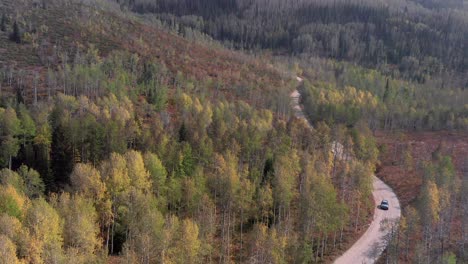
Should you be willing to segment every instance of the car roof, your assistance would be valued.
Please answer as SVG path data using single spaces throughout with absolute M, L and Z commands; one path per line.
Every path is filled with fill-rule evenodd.
M 386 200 L 382 200 L 382 203 L 388 203 L 388 201 Z

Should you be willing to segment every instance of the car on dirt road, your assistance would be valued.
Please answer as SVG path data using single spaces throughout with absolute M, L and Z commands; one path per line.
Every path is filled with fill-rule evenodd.
M 383 210 L 388 210 L 389 208 L 389 204 L 387 200 L 382 200 L 381 204 L 380 204 L 379 208 Z

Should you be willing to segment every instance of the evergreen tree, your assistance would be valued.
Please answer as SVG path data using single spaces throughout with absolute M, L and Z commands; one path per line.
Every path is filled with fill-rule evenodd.
M 25 194 L 30 198 L 36 198 L 40 197 L 44 194 L 45 188 L 43 181 L 38 172 L 24 165 L 22 165 L 18 170 L 18 174 L 20 175 L 24 182 L 25 190 Z
M 17 43 L 21 43 L 21 35 L 19 27 L 16 21 L 15 21 L 13 25 L 13 30 L 11 34 L 10 35 L 10 40 L 15 42 Z
M 2 17 L 0 23 L 0 30 L 4 32 L 6 31 L 6 18 L 5 14 L 2 14 Z

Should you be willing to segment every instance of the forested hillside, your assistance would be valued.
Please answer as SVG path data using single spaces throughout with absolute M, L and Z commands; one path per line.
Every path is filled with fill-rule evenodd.
M 1 1 L 2 30 L 0 34 L 1 51 L 0 155 L 0 259 L 5 263 L 215 263 L 279 263 L 328 261 L 356 238 L 365 227 L 370 215 L 371 176 L 377 160 L 377 147 L 365 122 L 350 128 L 318 122 L 314 132 L 291 115 L 289 93 L 298 85 L 289 72 L 279 72 L 268 57 L 255 57 L 227 50 L 205 35 L 199 40 L 177 36 L 163 21 L 122 12 L 114 3 L 105 1 L 25 1 Z M 341 160 L 331 152 L 332 141 L 339 137 L 347 140 L 346 151 L 354 160 Z
M 326 1 L 316 0 L 310 1 L 292 0 L 288 1 L 278 0 L 163 0 L 159 1 L 137 0 L 132 1 L 116 0 L 121 6 L 140 13 L 154 13 L 159 18 L 170 23 L 179 23 L 181 31 L 188 28 L 204 32 L 230 46 L 242 49 L 269 49 L 282 53 L 310 55 L 355 62 L 368 67 L 376 67 L 387 74 L 424 83 L 429 79 L 443 79 L 446 84 L 466 88 L 468 83 L 467 66 L 468 49 L 466 48 L 468 23 L 466 9 L 461 8 L 463 1 L 407 1 L 403 0 L 381 1 Z M 427 7 L 439 7 L 445 8 L 427 9 Z
M 457 1 L 366 1 L 168 0 L 1 0 L 0 8 L 0 263 L 328 263 L 352 244 L 366 228 L 372 217 L 372 174 L 383 166 L 397 166 L 408 175 L 417 175 L 413 198 L 405 201 L 405 216 L 395 236 L 388 237 L 391 246 L 385 256 L 388 261 L 443 263 L 468 260 L 466 235 L 468 220 L 468 215 L 455 209 L 463 207 L 466 172 L 448 156 L 459 152 L 439 151 L 421 163 L 408 149 L 385 142 L 379 145 L 374 137 L 376 133 L 449 130 L 464 135 L 468 127 L 467 84 L 466 14 Z M 302 94 L 301 100 L 313 128 L 293 116 L 289 95 L 297 87 Z M 336 151 L 337 141 L 342 143 L 345 158 Z M 402 158 L 389 161 L 389 153 Z M 300 85 L 295 76 L 306 79 Z
M 390 243 L 385 259 L 390 262 L 402 261 L 410 263 L 421 261 L 428 261 L 434 263 L 466 263 L 466 237 L 468 225 L 468 215 L 466 211 L 468 180 L 467 176 L 468 136 L 467 132 L 423 132 L 387 134 L 383 133 L 377 133 L 378 142 L 382 144 L 380 158 L 381 163 L 376 174 L 391 185 L 395 190 L 404 208 L 399 230 L 389 239 Z
M 360 120 L 365 120 L 373 131 L 380 130 L 392 131 L 399 130 L 414 131 L 431 130 L 468 130 L 468 109 L 467 104 L 468 90 L 457 87 L 440 88 L 441 83 L 434 81 L 422 84 L 389 77 L 376 70 L 369 70 L 355 65 L 320 59 L 310 59 L 302 62 L 303 74 L 308 80 L 300 89 L 303 95 L 302 100 L 305 106 L 305 110 L 312 122 L 325 121 L 331 123 L 335 120 L 353 127 Z

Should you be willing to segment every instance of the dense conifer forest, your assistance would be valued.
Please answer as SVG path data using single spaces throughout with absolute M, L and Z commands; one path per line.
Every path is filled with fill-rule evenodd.
M 373 136 L 378 132 L 403 133 L 410 131 L 448 131 L 465 135 L 468 128 L 467 12 L 461 1 L 380 1 L 152 0 L 2 0 L 0 4 L 0 263 L 329 263 L 349 247 L 365 230 L 373 214 L 372 177 L 390 151 Z M 397 164 L 403 171 L 421 176 L 416 197 L 404 204 L 403 217 L 388 240 L 389 247 L 381 259 L 393 263 L 451 263 L 468 261 L 468 220 L 466 194 L 468 186 L 467 161 L 459 166 L 446 148 L 437 148 L 428 160 L 421 161 L 413 156 L 409 144 L 397 149 L 401 157 Z M 302 93 L 301 102 L 313 128 L 293 115 L 290 94 L 296 88 Z M 344 150 L 337 151 L 335 142 L 340 142 Z
M 355 62 L 368 67 L 376 67 L 385 72 L 422 83 L 431 78 L 438 77 L 461 87 L 467 87 L 467 59 L 466 39 L 468 22 L 462 1 L 448 1 L 442 8 L 428 9 L 423 6 L 437 7 L 443 1 L 422 1 L 423 7 L 412 1 L 333 1 L 229 0 L 224 1 L 212 0 L 179 0 L 157 1 L 139 0 L 129 1 L 119 0 L 120 5 L 140 13 L 155 13 L 160 19 L 169 23 L 178 23 L 182 26 L 181 30 L 188 28 L 204 32 L 230 46 L 241 49 L 268 49 L 281 53 L 302 54 Z M 454 81 L 452 75 L 458 76 Z

